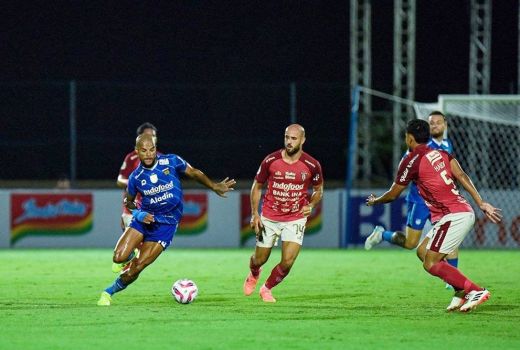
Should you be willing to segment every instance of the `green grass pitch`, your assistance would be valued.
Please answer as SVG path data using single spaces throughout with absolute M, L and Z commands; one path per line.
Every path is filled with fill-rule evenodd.
M 290 275 L 272 291 L 278 302 L 274 304 L 264 304 L 256 293 L 249 297 L 242 295 L 242 283 L 248 271 L 248 259 L 253 249 L 222 250 L 180 249 L 173 246 L 142 274 L 138 281 L 114 297 L 111 307 L 97 307 L 96 302 L 101 291 L 114 280 L 115 276 L 111 271 L 111 250 L 0 250 L 0 349 L 282 349 L 518 349 L 520 345 L 520 253 L 516 251 L 461 251 L 460 266 L 465 274 L 492 291 L 491 299 L 469 314 L 444 312 L 451 298 L 442 281 L 425 273 L 413 252 L 397 250 L 319 250 L 303 249 Z M 199 285 L 199 296 L 193 304 L 182 305 L 175 303 L 169 291 L 174 280 L 185 277 L 192 279 Z M 275 248 L 261 278 L 262 283 L 280 257 L 280 250 Z

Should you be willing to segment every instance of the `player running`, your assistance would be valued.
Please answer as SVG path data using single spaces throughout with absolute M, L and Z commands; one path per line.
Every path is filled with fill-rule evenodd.
M 406 197 L 407 207 L 407 218 L 405 232 L 387 230 L 382 226 L 376 226 L 373 231 L 367 238 L 365 242 L 365 249 L 368 250 L 382 241 L 386 241 L 392 244 L 400 246 L 407 249 L 415 249 L 419 242 L 422 232 L 427 221 L 431 221 L 430 212 L 424 200 L 419 194 L 416 184 L 412 182 Z M 434 111 L 429 114 L 428 119 L 430 127 L 430 138 L 427 144 L 429 148 L 443 150 L 453 155 L 453 146 L 451 140 L 444 138 L 444 134 L 447 128 L 446 116 L 440 111 Z M 458 267 L 458 248 L 455 251 L 447 256 L 447 262 L 454 267 Z M 445 288 L 452 288 L 448 283 Z M 405 156 L 409 153 L 408 151 Z
M 305 141 L 305 131 L 303 127 L 297 124 L 292 124 L 285 129 L 285 148 L 270 154 L 264 159 L 259 168 L 251 189 L 251 226 L 255 231 L 257 239 L 255 251 L 250 260 L 250 272 L 245 281 L 243 287 L 244 295 L 249 296 L 254 292 L 260 275 L 262 265 L 268 260 L 272 249 L 281 237 L 282 243 L 282 254 L 280 263 L 273 268 L 270 275 L 260 289 L 260 296 L 264 302 L 277 302 L 270 290 L 280 283 L 289 273 L 299 253 L 303 240 L 306 222 L 313 209 L 322 199 L 323 191 L 323 177 L 320 163 L 308 154 L 303 151 L 302 146 Z M 262 211 L 260 215 L 259 208 L 263 185 L 267 182 L 267 190 L 263 198 Z M 308 187 L 312 185 L 312 194 L 309 201 L 308 192 Z
M 123 200 L 126 196 L 126 191 L 128 183 L 128 179 L 133 170 L 134 170 L 140 165 L 140 159 L 135 149 L 126 155 L 120 168 L 117 180 L 117 186 L 123 189 Z M 148 134 L 154 137 L 157 143 L 157 128 L 152 124 L 148 122 L 145 122 L 138 127 L 136 131 L 137 136 L 144 134 Z M 122 233 L 128 227 L 132 218 L 132 214 L 124 204 L 122 205 L 121 225 Z M 112 263 L 112 271 L 118 274 L 130 260 L 139 255 L 139 250 L 137 247 L 130 255 L 127 261 L 120 263 Z M 135 200 L 135 204 L 140 205 L 141 201 L 141 195 L 138 193 Z
M 434 225 L 423 240 L 417 250 L 417 255 L 423 262 L 424 269 L 432 275 L 440 278 L 454 287 L 456 295 L 446 310 L 450 311 L 458 309 L 463 312 L 471 311 L 490 297 L 490 292 L 474 283 L 461 273 L 457 268 L 450 265 L 445 261 L 446 256 L 456 250 L 475 223 L 475 215 L 472 208 L 456 188 L 455 181 L 458 181 L 471 196 L 477 205 L 494 224 L 501 221 L 502 216 L 499 209 L 488 203 L 484 202 L 468 175 L 462 169 L 458 161 L 449 154 L 441 150 L 432 150 L 426 145 L 429 137 L 429 124 L 425 121 L 416 119 L 408 122 L 405 137 L 406 144 L 411 151 L 401 162 L 394 182 L 388 191 L 378 197 L 372 194 L 368 196 L 366 203 L 370 206 L 381 203 L 387 203 L 396 199 L 412 180 L 416 183 L 420 194 L 424 199 L 430 211 Z
M 132 220 L 119 240 L 114 250 L 113 263 L 121 263 L 128 260 L 129 256 L 137 246 L 141 245 L 140 255 L 131 261 L 113 283 L 102 292 L 97 304 L 101 306 L 107 306 L 111 304 L 113 294 L 122 290 L 135 281 L 146 267 L 154 262 L 157 258 L 171 243 L 183 213 L 183 193 L 181 185 L 180 176 L 184 174 L 212 190 L 221 197 L 226 197 L 227 192 L 232 190 L 236 180 L 226 178 L 222 181 L 217 183 L 213 182 L 201 171 L 193 167 L 180 157 L 174 154 L 162 155 L 157 155 L 155 137 L 147 134 L 141 134 L 136 141 L 136 150 L 141 163 L 131 174 L 128 181 L 126 200 L 126 207 L 132 211 Z M 136 207 L 134 200 L 139 192 L 142 197 L 142 204 L 140 208 Z

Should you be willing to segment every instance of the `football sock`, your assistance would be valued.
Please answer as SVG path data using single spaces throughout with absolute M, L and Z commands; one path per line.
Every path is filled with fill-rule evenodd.
M 450 259 L 446 259 L 447 263 L 451 265 L 452 266 L 457 268 L 458 266 L 458 257 L 456 258 Z
M 269 289 L 271 289 L 277 285 L 288 275 L 289 271 L 285 271 L 279 264 L 274 267 L 265 283 L 265 286 Z
M 250 270 L 253 276 L 256 278 L 259 276 L 260 270 L 260 266 L 258 266 L 254 265 L 253 260 L 253 256 L 251 256 L 250 259 L 250 265 L 249 263 Z
M 382 239 L 385 241 L 392 243 L 392 237 L 394 233 L 395 232 L 391 231 L 385 230 L 382 234 Z
M 126 288 L 128 286 L 124 284 L 120 277 L 118 277 L 114 282 L 112 285 L 105 289 L 105 291 L 111 295 L 120 291 Z
M 470 280 L 466 277 L 456 268 L 450 265 L 444 261 L 440 261 L 432 266 L 429 270 L 429 273 L 442 279 L 447 283 L 454 287 L 457 290 L 463 290 L 467 293 L 473 290 L 482 290 L 482 288 L 477 285 Z

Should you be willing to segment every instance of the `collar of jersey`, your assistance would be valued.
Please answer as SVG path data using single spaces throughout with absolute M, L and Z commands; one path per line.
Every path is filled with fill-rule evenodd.
M 150 170 L 150 171 L 155 169 L 158 164 L 158 159 L 156 156 L 155 163 L 152 167 L 148 168 L 149 167 L 145 167 L 143 164 L 142 167 L 145 170 Z

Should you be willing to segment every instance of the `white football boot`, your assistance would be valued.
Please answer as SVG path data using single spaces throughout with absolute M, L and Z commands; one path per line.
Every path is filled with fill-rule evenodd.
M 457 310 L 465 303 L 465 299 L 457 296 L 454 296 L 451 302 L 446 309 L 447 312 L 449 312 Z
M 384 228 L 381 226 L 375 226 L 374 230 L 372 232 L 367 238 L 365 242 L 365 250 L 369 250 L 374 246 L 378 244 L 382 241 L 382 233 L 384 232 Z
M 477 306 L 486 301 L 490 298 L 490 292 L 486 289 L 484 289 L 480 291 L 473 291 L 469 292 L 466 296 L 467 301 L 461 306 L 459 310 L 462 312 L 467 312 L 471 311 L 477 307 Z

